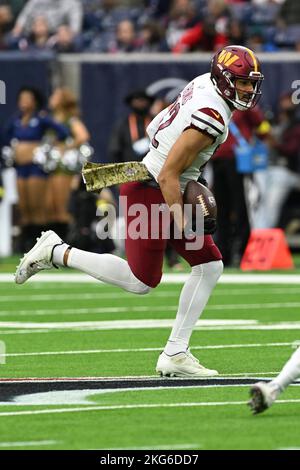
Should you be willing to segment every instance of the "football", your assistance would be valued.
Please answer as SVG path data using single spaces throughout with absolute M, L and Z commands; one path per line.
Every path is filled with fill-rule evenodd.
M 200 205 L 203 213 L 204 219 L 204 230 L 205 234 L 210 234 L 214 233 L 216 229 L 217 217 L 217 205 L 213 194 L 207 187 L 200 183 L 192 180 L 188 182 L 183 195 L 183 204 L 192 204 L 192 214 L 194 218 L 196 215 L 196 207 Z

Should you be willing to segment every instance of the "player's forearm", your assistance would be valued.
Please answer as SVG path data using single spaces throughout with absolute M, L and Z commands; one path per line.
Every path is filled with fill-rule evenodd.
M 169 177 L 166 175 L 159 174 L 161 175 L 158 175 L 158 182 L 163 195 L 165 200 L 169 207 L 170 207 L 174 204 L 178 204 L 182 206 L 183 206 L 182 196 L 180 188 L 180 183 L 178 178 L 173 177 Z
M 183 201 L 180 186 L 179 178 L 173 176 L 169 176 L 165 174 L 160 174 L 158 177 L 158 182 L 163 195 L 165 201 L 168 205 L 174 217 L 175 222 L 180 231 L 184 230 L 185 225 L 185 221 L 183 211 Z

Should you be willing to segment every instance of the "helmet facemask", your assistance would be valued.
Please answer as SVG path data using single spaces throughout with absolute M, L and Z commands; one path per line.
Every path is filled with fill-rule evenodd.
M 251 72 L 250 74 L 256 75 L 252 77 L 235 76 L 233 80 L 229 79 L 230 85 L 234 90 L 234 99 L 228 99 L 233 105 L 236 108 L 240 110 L 247 110 L 253 108 L 258 102 L 262 94 L 261 90 L 262 82 L 264 78 L 260 72 Z M 236 82 L 239 79 L 244 80 L 251 81 L 253 85 L 253 91 L 248 92 L 237 87 Z M 242 100 L 239 96 L 239 92 L 243 94 Z

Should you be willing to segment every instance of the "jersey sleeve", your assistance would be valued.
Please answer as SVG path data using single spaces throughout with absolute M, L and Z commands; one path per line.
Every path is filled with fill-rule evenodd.
M 191 118 L 191 127 L 196 129 L 203 133 L 207 134 L 215 139 L 221 136 L 225 131 L 225 124 L 222 116 L 220 112 L 212 108 L 202 108 L 197 110 L 192 113 Z

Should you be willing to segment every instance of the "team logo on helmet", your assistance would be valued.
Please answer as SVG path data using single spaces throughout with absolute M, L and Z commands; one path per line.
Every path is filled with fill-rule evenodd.
M 229 66 L 235 62 L 239 59 L 239 57 L 238 55 L 234 55 L 230 52 L 225 50 L 225 49 L 219 54 L 218 59 L 217 59 L 219 64 L 224 64 L 226 67 Z

